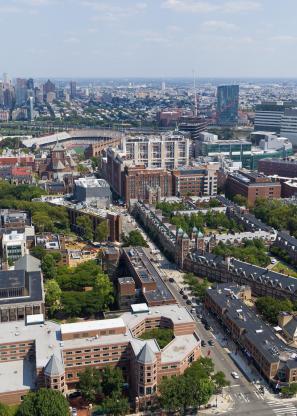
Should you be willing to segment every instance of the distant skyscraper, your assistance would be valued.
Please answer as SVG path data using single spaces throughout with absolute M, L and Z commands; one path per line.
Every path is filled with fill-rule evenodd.
M 34 80 L 31 78 L 27 80 L 27 88 L 30 90 L 34 90 Z
M 7 73 L 3 73 L 3 79 L 4 87 L 8 87 L 10 85 L 10 81 L 9 77 Z
M 54 93 L 55 91 L 55 84 L 53 83 L 49 80 L 43 85 L 43 92 L 45 96 L 46 97 L 49 92 L 50 92 Z
M 76 88 L 76 83 L 75 81 L 71 81 L 70 84 L 70 98 L 72 99 L 76 98 L 77 93 Z
M 15 91 L 16 97 L 16 105 L 19 106 L 20 106 L 26 103 L 27 99 L 27 90 L 28 92 L 27 83 L 27 79 L 17 78 L 16 81 Z
M 239 85 L 224 85 L 218 87 L 217 92 L 217 123 L 220 125 L 231 126 L 236 124 L 238 120 L 239 93 Z
M 163 81 L 161 87 L 162 91 L 165 91 L 166 89 L 166 85 L 165 81 Z

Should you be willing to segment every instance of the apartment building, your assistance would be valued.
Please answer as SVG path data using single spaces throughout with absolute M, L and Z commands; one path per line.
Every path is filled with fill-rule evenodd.
M 132 311 L 125 313 L 117 318 L 58 325 L 50 321 L 44 321 L 41 315 L 18 325 L 17 331 L 12 323 L 1 323 L 0 340 L 0 371 L 2 376 L 0 383 L 0 401 L 9 404 L 18 403 L 24 395 L 32 389 L 43 387 L 54 388 L 66 394 L 69 389 L 74 388 L 79 379 L 79 373 L 89 366 L 101 369 L 107 366 L 117 366 L 121 368 L 129 388 L 131 398 L 137 411 L 155 400 L 159 384 L 163 378 L 181 374 L 200 356 L 200 340 L 195 331 L 195 322 L 187 310 L 177 305 L 158 306 L 149 308 L 145 305 L 132 305 Z M 172 328 L 175 338 L 161 350 L 156 340 L 142 340 L 138 337 L 145 331 L 156 327 Z
M 254 172 L 240 171 L 229 174 L 226 181 L 226 195 L 231 198 L 238 194 L 246 198 L 248 205 L 254 205 L 257 198 L 280 198 L 281 194 L 281 184 L 277 182 L 272 179 L 260 174 Z
M 289 234 L 288 232 L 280 231 L 279 231 L 273 245 L 279 248 L 288 254 L 290 258 L 293 262 L 297 264 L 297 239 Z
M 297 361 L 295 360 L 297 349 L 289 346 L 277 336 L 274 330 L 260 319 L 254 311 L 245 305 L 244 300 L 249 298 L 250 295 L 249 288 L 224 283 L 207 290 L 205 301 L 205 305 L 214 316 L 218 319 L 225 329 L 229 331 L 231 336 L 246 356 L 251 359 L 260 372 L 267 380 L 271 384 L 275 386 L 278 384 L 283 385 L 297 381 Z
M 191 167 L 181 167 L 172 171 L 173 195 L 181 197 L 192 195 L 199 196 L 205 196 L 216 195 L 217 191 L 217 172 L 219 168 L 219 163 L 210 163 L 205 165 L 199 165 Z
M 295 278 L 264 268 L 232 258 L 225 258 L 200 250 L 198 251 L 189 253 L 184 260 L 183 265 L 183 269 L 188 272 L 192 272 L 198 276 L 205 277 L 211 281 L 229 283 L 233 282 L 240 285 L 246 285 L 250 286 L 254 296 L 269 296 L 282 299 L 290 299 L 293 301 L 297 301 L 297 283 Z
M 263 159 L 259 161 L 258 171 L 266 175 L 276 175 L 285 178 L 297 178 L 297 160 L 281 159 L 273 159 L 269 158 L 267 159 Z
M 189 164 L 190 144 L 190 140 L 188 134 L 176 131 L 166 133 L 153 135 L 131 136 L 123 136 L 121 149 L 125 155 L 127 160 L 132 160 L 134 165 L 144 165 L 148 168 L 163 168 L 172 169 Z

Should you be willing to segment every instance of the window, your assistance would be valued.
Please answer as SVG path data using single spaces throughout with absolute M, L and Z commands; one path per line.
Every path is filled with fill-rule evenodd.
M 151 387 L 147 387 L 146 390 L 146 394 L 148 395 L 152 394 L 152 388 Z

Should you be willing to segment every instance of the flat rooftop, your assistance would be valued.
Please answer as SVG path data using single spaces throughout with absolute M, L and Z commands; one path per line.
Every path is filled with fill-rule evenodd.
M 63 324 L 61 326 L 61 331 L 62 335 L 65 334 L 81 332 L 88 331 L 92 331 L 108 329 L 119 328 L 125 328 L 125 324 L 122 318 L 116 318 L 112 319 L 109 319 L 89 321 L 84 321 L 75 323 Z
M 4 393 L 17 391 L 24 390 L 29 390 L 35 388 L 35 368 L 34 361 L 22 360 L 14 361 L 0 363 L 0 393 Z

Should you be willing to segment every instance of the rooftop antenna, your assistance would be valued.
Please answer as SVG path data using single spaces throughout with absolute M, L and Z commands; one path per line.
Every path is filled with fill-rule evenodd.
M 196 82 L 196 74 L 194 70 L 193 71 L 193 79 L 194 95 L 194 114 L 196 118 L 198 115 L 198 106 L 197 99 Z

